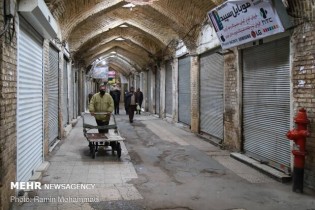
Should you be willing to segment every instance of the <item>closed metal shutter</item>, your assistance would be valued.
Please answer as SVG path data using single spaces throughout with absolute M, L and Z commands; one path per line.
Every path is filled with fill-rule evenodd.
M 201 55 L 200 60 L 200 123 L 200 130 L 205 133 L 209 134 L 223 140 L 223 101 L 224 69 L 223 56 L 215 53 L 210 54 L 209 53 Z
M 136 88 L 140 88 L 140 75 L 137 75 L 136 78 Z
M 167 61 L 166 64 L 166 70 L 165 87 L 165 111 L 167 115 L 172 115 L 173 100 L 172 87 L 172 70 L 171 61 Z
M 73 115 L 74 113 L 74 85 L 74 72 L 72 68 L 70 68 L 70 72 L 69 87 L 70 88 L 69 91 L 69 120 L 71 120 L 75 117 Z
M 68 110 L 68 63 L 66 59 L 64 59 L 63 77 L 63 104 L 62 108 L 63 120 L 63 126 L 66 127 L 68 123 L 68 117 L 69 119 Z
M 285 135 L 290 128 L 290 90 L 289 43 L 289 38 L 285 38 L 276 41 L 264 44 L 260 46 L 250 48 L 243 50 L 243 109 L 244 149 L 247 154 L 260 159 L 277 168 L 286 171 L 290 166 L 290 144 Z
M 147 91 L 148 95 L 148 112 L 152 111 L 151 110 L 152 105 L 151 92 L 151 82 L 152 72 L 150 69 L 148 72 L 148 81 L 147 85 L 148 84 L 147 88 L 148 92 Z
M 155 113 L 158 114 L 160 113 L 160 71 L 158 70 L 156 70 L 155 79 Z
M 49 63 L 48 86 L 47 84 L 48 92 L 48 121 L 49 127 L 48 131 L 49 141 L 49 146 L 52 146 L 55 142 L 58 136 L 58 120 L 59 94 L 59 81 L 58 77 L 59 73 L 58 68 L 59 70 L 59 54 L 57 50 L 51 46 L 50 45 L 49 54 Z
M 42 163 L 43 155 L 43 64 L 42 59 L 43 55 L 42 46 L 42 38 L 33 31 L 31 31 L 31 26 L 27 25 L 21 19 L 20 30 L 18 41 L 18 73 L 17 106 L 17 181 L 28 181 L 34 172 L 35 169 Z
M 190 125 L 191 123 L 191 91 L 190 87 L 191 82 L 190 77 L 190 57 L 183 57 L 185 58 L 180 58 L 178 64 L 178 89 L 179 93 L 178 97 L 179 115 L 178 117 L 180 122 Z
M 76 119 L 78 115 L 78 72 L 79 71 L 75 70 L 74 79 L 74 118 Z

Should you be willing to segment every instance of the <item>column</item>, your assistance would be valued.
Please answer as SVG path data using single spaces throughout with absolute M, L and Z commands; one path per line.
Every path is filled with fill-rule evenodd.
M 200 122 L 199 115 L 199 72 L 200 64 L 199 57 L 197 54 L 193 54 L 192 56 L 191 54 L 191 131 L 195 133 L 198 133 L 199 131 L 199 120 Z

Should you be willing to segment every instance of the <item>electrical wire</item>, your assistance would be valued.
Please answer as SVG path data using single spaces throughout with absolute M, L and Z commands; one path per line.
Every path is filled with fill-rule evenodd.
M 11 17 L 9 17 L 8 20 L 4 21 L 7 23 L 5 23 L 5 27 L 4 27 L 3 31 L 0 32 L 0 38 L 3 36 L 8 29 L 11 21 Z

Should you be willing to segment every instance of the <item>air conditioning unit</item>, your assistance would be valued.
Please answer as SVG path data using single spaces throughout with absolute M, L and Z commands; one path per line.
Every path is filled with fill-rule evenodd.
M 20 0 L 19 2 L 18 9 L 19 13 L 33 26 L 35 30 L 45 38 L 48 39 L 52 39 L 57 37 L 58 26 L 56 21 L 53 17 L 44 1 L 45 0 Z

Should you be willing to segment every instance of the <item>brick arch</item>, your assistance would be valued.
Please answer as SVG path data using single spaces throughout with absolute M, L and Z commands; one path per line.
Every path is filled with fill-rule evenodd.
M 135 38 L 127 37 L 127 39 L 139 46 L 154 52 L 169 49 L 173 52 L 175 48 L 175 43 L 181 39 L 189 50 L 196 48 L 196 42 L 200 29 L 208 11 L 225 0 L 142 0 L 130 0 L 126 1 L 120 0 L 78 0 L 74 1 L 58 0 L 45 0 L 53 14 L 60 24 L 64 41 L 68 41 L 71 53 L 82 52 L 86 52 L 88 48 L 99 45 L 91 40 L 102 40 L 101 34 L 109 34 L 110 31 L 122 24 L 126 23 L 148 34 L 140 40 Z M 128 2 L 132 2 L 138 5 L 132 11 L 127 8 L 121 7 Z M 154 47 L 148 48 L 147 44 L 156 40 L 163 44 L 158 48 Z M 118 34 L 112 36 L 118 36 Z
M 115 49 L 117 52 L 116 56 L 113 56 L 111 53 L 113 49 L 114 48 L 109 49 L 109 50 L 91 57 L 87 60 L 87 64 L 89 64 L 93 62 L 94 60 L 99 59 L 105 59 L 103 58 L 114 60 L 118 60 L 131 67 L 128 69 L 132 69 L 132 68 L 138 71 L 139 71 L 142 69 L 141 64 L 134 60 L 134 57 L 133 57 L 131 52 L 126 51 L 123 49 L 119 49 L 117 48 Z
M 105 52 L 112 51 L 116 51 L 116 53 L 118 53 L 122 50 L 129 51 L 127 52 L 131 52 L 134 54 L 133 58 L 137 60 L 134 60 L 139 63 L 143 63 L 144 64 L 150 61 L 149 53 L 144 49 L 141 47 L 137 45 L 132 42 L 127 42 L 127 40 L 123 41 L 120 41 L 112 40 L 108 42 L 91 51 L 86 54 L 86 56 L 82 55 L 87 58 L 92 57 L 96 57 L 96 56 Z M 136 56 L 138 57 L 140 58 L 136 58 Z
M 108 61 L 109 63 L 108 62 L 109 67 L 113 69 L 121 74 L 125 76 L 128 76 L 129 75 L 129 71 L 127 71 L 125 66 L 121 66 L 120 64 L 115 61 Z
M 121 37 L 125 39 L 129 42 L 138 46 L 149 53 L 153 55 L 157 55 L 159 53 L 167 46 L 158 40 L 153 36 L 139 29 L 125 23 L 124 24 L 128 26 L 127 28 L 115 27 L 115 28 L 105 32 L 98 35 L 94 38 L 89 40 L 84 44 L 82 46 L 76 53 L 82 57 L 84 57 L 93 51 L 100 48 L 105 44 L 119 37 Z
M 127 9 L 123 8 L 119 8 L 103 14 L 98 16 L 94 18 L 87 19 L 81 23 L 72 31 L 68 41 L 73 51 L 77 51 L 80 46 L 89 40 L 93 38 L 99 34 L 112 29 L 124 23 L 127 23 L 137 28 L 150 34 L 155 37 L 163 43 L 167 45 L 172 39 L 178 38 L 176 28 L 172 27 L 172 23 L 168 19 L 163 16 L 158 19 L 153 16 L 159 14 L 149 9 L 151 7 L 146 8 L 142 8 L 137 8 L 137 11 L 131 11 Z

